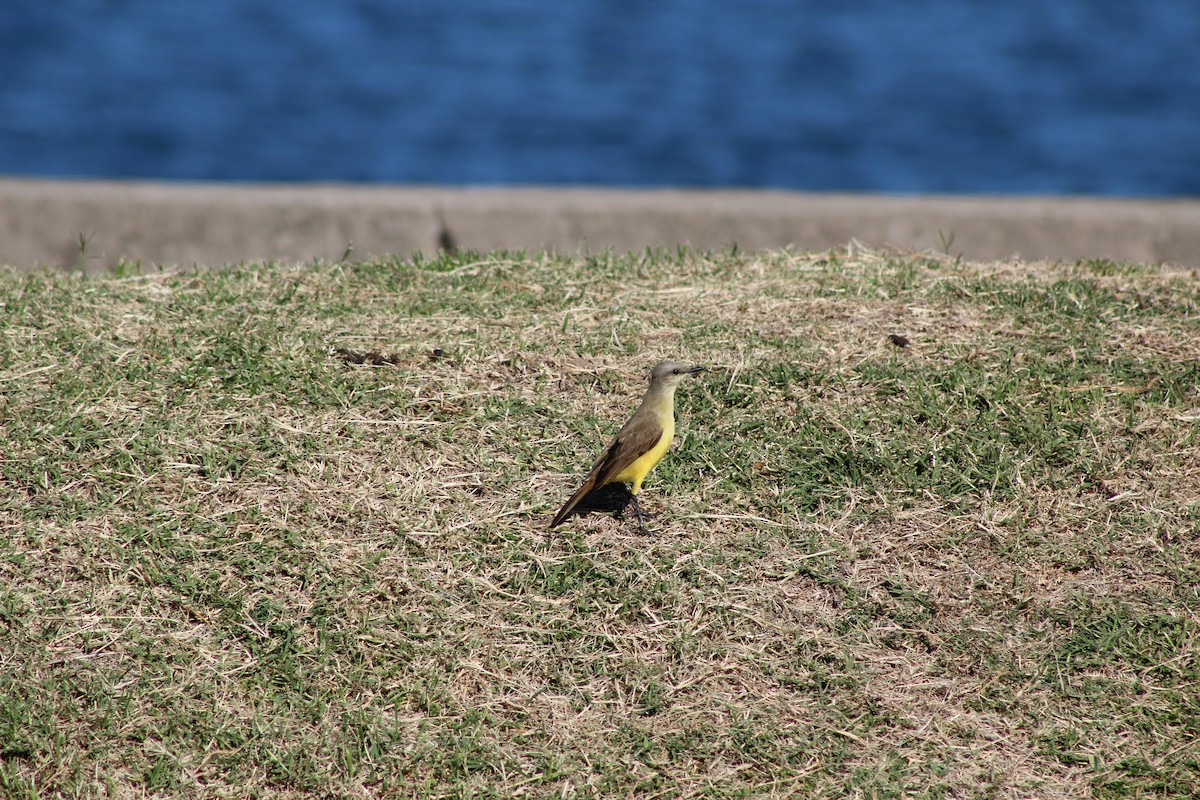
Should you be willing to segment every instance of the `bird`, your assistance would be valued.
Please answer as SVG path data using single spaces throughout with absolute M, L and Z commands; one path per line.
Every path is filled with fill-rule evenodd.
M 674 434 L 674 393 L 679 383 L 687 376 L 704 370 L 705 366 L 663 361 L 652 368 L 650 384 L 638 408 L 600 455 L 580 487 L 566 502 L 550 524 L 551 530 L 561 524 L 588 493 L 611 484 L 629 484 L 627 502 L 632 502 L 641 532 L 646 533 L 637 499 L 644 478 L 662 459 L 670 447 Z

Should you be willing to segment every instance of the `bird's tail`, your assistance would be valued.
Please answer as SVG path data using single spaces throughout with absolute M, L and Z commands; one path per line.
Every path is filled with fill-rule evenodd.
M 592 481 L 587 481 L 568 499 L 562 508 L 554 518 L 549 527 L 552 529 L 563 523 L 578 504 L 594 487 Z

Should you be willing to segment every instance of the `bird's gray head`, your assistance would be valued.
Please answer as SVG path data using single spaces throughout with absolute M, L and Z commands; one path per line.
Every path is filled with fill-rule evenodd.
M 702 371 L 706 367 L 699 365 L 691 365 L 670 361 L 663 361 L 656 365 L 651 372 L 651 384 L 658 384 L 672 388 L 678 384 L 685 376 Z

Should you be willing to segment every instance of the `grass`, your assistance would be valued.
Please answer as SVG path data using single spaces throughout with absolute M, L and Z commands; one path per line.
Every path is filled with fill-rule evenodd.
M 824 253 L 700 254 L 683 251 L 579 258 L 502 254 L 288 266 L 256 264 L 180 275 L 0 275 L 0 797 L 421 797 L 1190 798 L 1200 794 L 1200 288 L 1195 272 L 1135 263 L 981 263 L 859 249 Z M 710 365 L 680 388 L 678 442 L 641 494 L 651 530 L 595 513 L 548 532 L 548 521 L 642 392 L 650 365 L 666 356 Z

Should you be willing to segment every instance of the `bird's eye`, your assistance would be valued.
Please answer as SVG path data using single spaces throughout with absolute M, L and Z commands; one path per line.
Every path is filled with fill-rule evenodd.
M 676 374 L 681 374 L 681 370 L 677 368 L 675 369 L 673 369 L 673 373 Z

